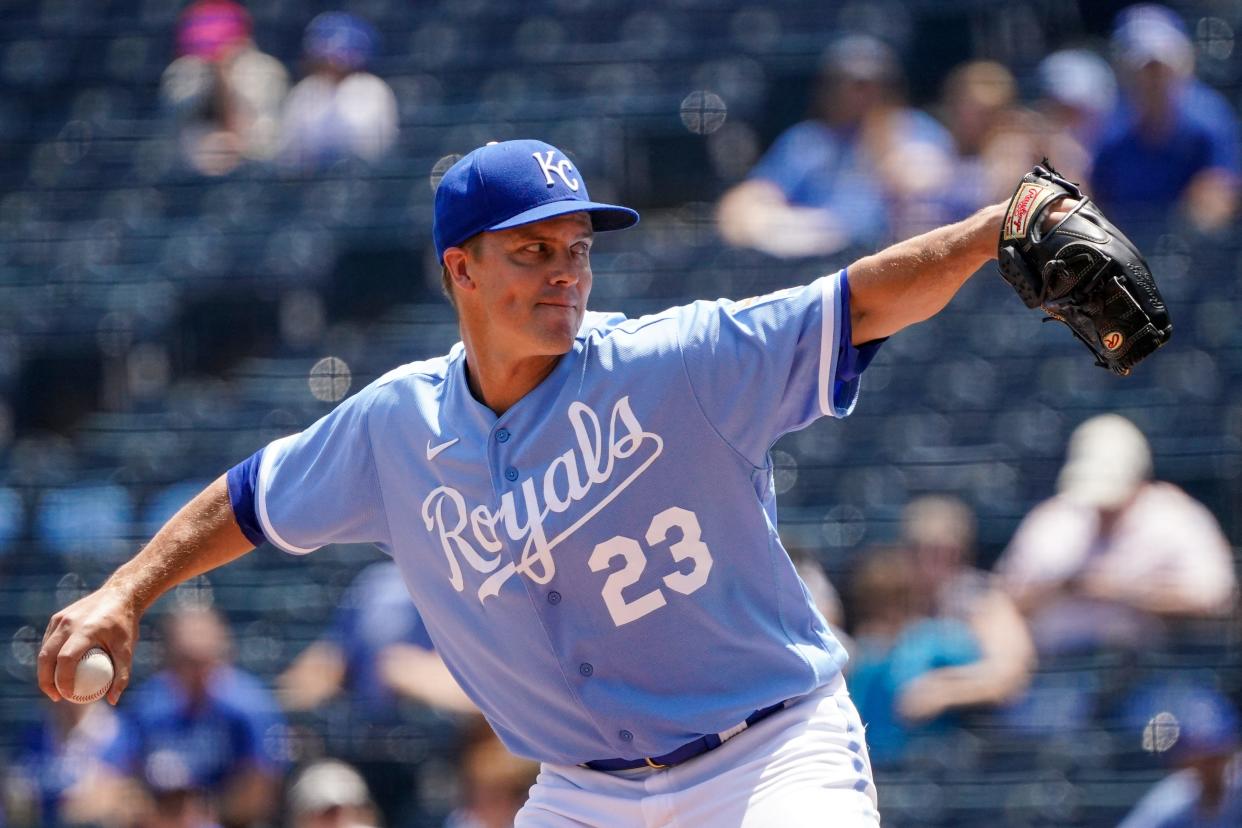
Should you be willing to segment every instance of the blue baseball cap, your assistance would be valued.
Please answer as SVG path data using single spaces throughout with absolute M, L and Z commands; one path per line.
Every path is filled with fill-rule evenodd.
M 1126 8 L 1117 16 L 1111 40 L 1115 55 L 1121 63 L 1132 68 L 1139 68 L 1150 62 L 1162 63 L 1187 76 L 1193 72 L 1195 56 L 1193 45 L 1184 23 L 1179 16 L 1167 7 L 1149 3 L 1143 3 Z
M 315 17 L 307 26 L 303 41 L 303 54 L 312 59 L 333 63 L 354 71 L 362 69 L 374 55 L 378 42 L 378 34 L 369 23 L 356 16 L 342 12 L 324 12 Z
M 591 201 L 584 180 L 570 160 L 557 148 L 538 140 L 512 140 L 488 144 L 473 151 L 459 160 L 445 173 L 435 192 L 433 234 L 438 259 L 442 261 L 445 250 L 458 245 L 480 232 L 507 229 L 574 212 L 588 212 L 595 231 L 619 230 L 632 226 L 639 221 L 639 214 L 630 208 Z
M 1232 702 L 1214 687 L 1184 679 L 1158 679 L 1136 690 L 1121 706 L 1122 721 L 1127 728 L 1143 734 L 1143 746 L 1150 751 L 1165 754 L 1170 761 L 1181 762 L 1200 756 L 1231 753 L 1237 749 L 1242 738 L 1238 713 Z

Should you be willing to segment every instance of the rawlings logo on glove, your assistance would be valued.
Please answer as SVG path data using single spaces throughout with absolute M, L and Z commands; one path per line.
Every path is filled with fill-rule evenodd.
M 998 259 L 1001 273 L 1029 308 L 1041 308 L 1051 318 L 1064 323 L 1094 354 L 1097 364 L 1121 375 L 1129 374 L 1133 366 L 1168 341 L 1172 328 L 1165 306 L 1146 263 L 1134 244 L 1104 217 L 1096 205 L 1084 196 L 1077 186 L 1060 176 L 1046 160 L 1024 176 L 1010 201 L 1000 233 Z M 1041 229 L 1043 213 L 1063 196 L 1078 200 L 1064 218 L 1046 232 Z

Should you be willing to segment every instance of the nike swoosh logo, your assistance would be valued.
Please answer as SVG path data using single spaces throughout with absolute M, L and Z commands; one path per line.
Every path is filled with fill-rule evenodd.
M 429 440 L 427 445 L 426 456 L 428 461 L 432 461 L 442 452 L 458 442 L 460 438 L 455 438 L 446 442 L 433 446 Z

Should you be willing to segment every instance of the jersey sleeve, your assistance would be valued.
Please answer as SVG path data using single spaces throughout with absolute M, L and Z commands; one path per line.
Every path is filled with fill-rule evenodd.
M 860 376 L 879 348 L 880 341 L 856 348 L 850 342 L 847 274 L 843 271 L 804 286 L 742 301 L 700 302 L 682 309 L 678 324 L 679 342 L 691 386 L 703 413 L 724 440 L 757 466 L 763 465 L 766 452 L 780 435 L 804 427 L 821 416 L 845 417 L 852 411 L 858 395 Z
M 240 528 L 252 542 L 268 541 L 286 552 L 301 555 L 332 543 L 374 543 L 384 547 L 389 544 L 389 534 L 380 491 L 367 420 L 369 394 L 365 389 L 301 432 L 274 441 L 227 473 L 229 496 Z

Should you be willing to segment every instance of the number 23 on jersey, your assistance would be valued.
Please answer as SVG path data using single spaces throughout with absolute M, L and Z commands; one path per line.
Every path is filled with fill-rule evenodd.
M 637 539 L 619 535 L 597 544 L 587 562 L 593 572 L 606 571 L 614 560 L 621 559 L 621 566 L 610 573 L 602 589 L 602 597 L 614 622 L 618 627 L 636 620 L 664 606 L 666 602 L 664 590 L 657 588 L 638 596 L 627 598 L 622 592 L 640 579 L 648 563 L 648 555 Z M 663 582 L 669 589 L 688 596 L 705 585 L 713 565 L 710 549 L 701 539 L 701 527 L 697 516 L 689 510 L 679 507 L 672 507 L 654 515 L 644 537 L 648 550 L 667 540 L 672 530 L 679 529 L 681 537 L 667 548 L 675 564 L 688 560 L 692 563 L 687 571 L 677 569 L 663 576 Z

